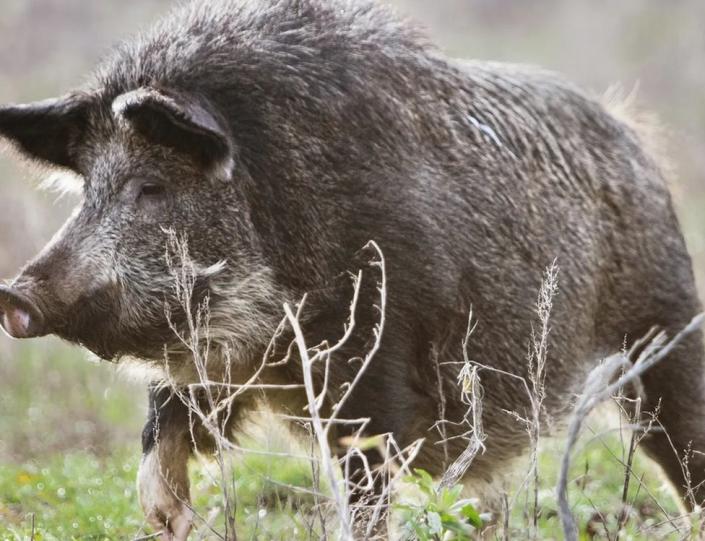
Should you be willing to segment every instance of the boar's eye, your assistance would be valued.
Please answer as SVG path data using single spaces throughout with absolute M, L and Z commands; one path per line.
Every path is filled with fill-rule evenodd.
M 132 193 L 136 193 L 135 202 L 138 208 L 142 210 L 146 216 L 150 216 L 155 217 L 160 214 L 167 208 L 169 197 L 169 191 L 165 185 L 155 182 L 143 182 L 134 187 Z
M 166 189 L 163 185 L 155 183 L 146 183 L 141 186 L 139 194 L 139 199 L 152 198 L 159 198 L 165 195 Z
M 164 213 L 169 210 L 172 199 L 172 191 L 168 185 L 155 180 L 136 177 L 131 179 L 124 185 L 120 195 L 120 199 L 122 203 L 131 207 L 138 211 L 143 218 L 148 220 L 155 219 L 163 219 Z

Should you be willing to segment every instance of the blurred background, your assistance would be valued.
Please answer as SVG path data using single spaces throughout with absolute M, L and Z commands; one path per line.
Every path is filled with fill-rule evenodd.
M 638 104 L 657 114 L 668 131 L 667 151 L 678 171 L 673 181 L 674 198 L 696 269 L 701 290 L 705 294 L 705 2 L 699 0 L 476 0 L 392 0 L 399 10 L 422 24 L 442 49 L 455 56 L 536 64 L 561 72 L 595 94 L 602 94 L 615 83 L 630 91 L 638 84 Z M 136 453 L 146 400 L 145 387 L 117 374 L 113 367 L 90 361 L 85 353 L 49 338 L 22 345 L 1 337 L 0 348 L 0 521 L 17 520 L 22 511 L 17 488 L 31 483 L 55 457 L 80 452 L 99 462 L 115 449 Z M 22 102 L 54 96 L 77 86 L 111 45 L 148 23 L 174 2 L 159 0 L 0 0 L 0 102 Z M 38 178 L 7 154 L 0 157 L 0 278 L 10 278 L 51 236 L 76 202 L 35 190 Z M 134 457 L 125 464 L 125 496 L 130 494 Z

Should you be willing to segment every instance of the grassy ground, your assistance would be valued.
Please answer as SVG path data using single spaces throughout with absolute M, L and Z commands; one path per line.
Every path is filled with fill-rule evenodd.
M 37 540 L 112 540 L 133 539 L 147 534 L 135 493 L 135 479 L 139 458 L 138 440 L 146 393 L 140 386 L 127 384 L 109 367 L 86 362 L 78 350 L 65 348 L 50 340 L 37 346 L 22 346 L 3 353 L 0 374 L 13 390 L 11 399 L 5 394 L 0 425 L 0 540 L 23 540 L 33 538 Z M 621 539 L 680 539 L 666 519 L 678 513 L 676 502 L 652 464 L 637 454 L 626 507 L 621 500 L 624 475 L 622 442 L 614 432 L 598 437 L 586 431 L 586 440 L 573 460 L 571 499 L 584 538 L 615 538 L 621 514 L 629 514 Z M 237 497 L 237 522 L 240 539 L 293 541 L 319 538 L 318 529 L 310 530 L 314 514 L 314 499 L 304 490 L 312 485 L 310 464 L 304 460 L 274 458 L 255 452 L 234 458 L 233 488 Z M 549 441 L 540 458 L 541 481 L 539 530 L 541 539 L 562 539 L 553 491 L 562 443 Z M 196 510 L 202 517 L 211 517 L 217 531 L 222 523 L 221 497 L 213 465 L 197 462 L 193 468 L 193 491 Z M 525 514 L 524 496 L 518 497 L 510 522 L 512 538 L 523 538 L 533 519 Z M 274 431 L 266 437 L 268 449 L 286 449 L 288 440 Z M 203 539 L 217 538 L 202 527 Z
M 89 453 L 75 452 L 43 461 L 41 469 L 34 463 L 0 466 L 0 539 L 19 540 L 30 539 L 33 526 L 35 540 L 114 540 L 131 539 L 145 535 L 145 525 L 137 503 L 134 480 L 138 465 L 138 448 L 134 446 L 117 450 L 113 456 L 100 458 Z M 253 454 L 238 462 L 234 475 L 238 505 L 237 524 L 242 527 L 245 539 L 309 539 L 307 524 L 297 515 L 300 509 L 311 508 L 311 497 L 297 492 L 291 487 L 311 487 L 310 469 L 304 464 L 284 464 L 275 460 L 264 460 Z M 220 489 L 213 481 L 211 467 L 194 467 L 193 486 L 196 510 L 205 517 L 213 516 L 221 501 Z M 213 525 L 220 530 L 217 514 Z
M 112 456 L 102 457 L 78 451 L 44 460 L 40 467 L 34 462 L 0 466 L 0 540 L 29 540 L 34 527 L 34 540 L 111 540 L 132 539 L 145 534 L 146 530 L 136 499 L 134 480 L 138 463 L 138 449 L 133 446 L 117 450 Z M 668 487 L 660 481 L 653 466 L 638 457 L 634 471 L 641 482 L 633 480 L 626 506 L 622 504 L 623 468 L 613 454 L 621 455 L 620 442 L 613 436 L 590 445 L 575 461 L 571 498 L 583 538 L 615 538 L 620 518 L 625 511 L 629 517 L 621 532 L 628 539 L 683 539 L 682 535 L 675 534 L 663 511 L 677 516 L 677 507 Z M 238 504 L 237 522 L 240 539 L 287 540 L 319 539 L 317 534 L 311 536 L 309 528 L 313 515 L 313 498 L 291 487 L 311 487 L 311 470 L 307 463 L 265 458 L 252 454 L 238 460 L 233 475 Z M 542 510 L 539 525 L 540 539 L 562 539 L 552 486 L 556 476 L 556 451 L 543 452 L 541 463 L 544 488 L 539 493 Z M 214 524 L 219 531 L 220 489 L 213 481 L 211 468 L 198 463 L 193 469 L 195 508 L 203 517 L 216 516 Z M 513 538 L 520 537 L 530 519 L 524 516 L 521 497 L 510 523 Z M 204 528 L 200 528 L 203 534 L 216 539 Z

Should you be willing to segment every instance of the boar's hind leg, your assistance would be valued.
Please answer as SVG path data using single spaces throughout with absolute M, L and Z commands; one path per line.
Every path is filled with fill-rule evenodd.
M 705 357 L 701 333 L 695 333 L 684 341 L 670 356 L 654 367 L 643 376 L 646 401 L 642 409 L 649 413 L 658 410 L 658 423 L 663 426 L 663 431 L 654 430 L 643 439 L 642 445 L 650 456 L 657 461 L 683 498 L 687 507 L 702 505 L 705 500 Z M 669 336 L 673 336 L 681 327 L 668 329 Z
M 172 388 L 154 383 L 149 390 L 149 416 L 142 435 L 143 454 L 138 476 L 138 490 L 142 507 L 151 526 L 164 532 L 163 538 L 172 541 L 186 540 L 194 517 L 190 507 L 188 461 L 196 448 L 203 453 L 212 453 L 215 449 L 214 440 L 194 415 L 189 415 L 189 408 Z M 238 409 L 228 412 L 223 432 L 230 438 Z M 205 398 L 197 406 L 207 413 Z

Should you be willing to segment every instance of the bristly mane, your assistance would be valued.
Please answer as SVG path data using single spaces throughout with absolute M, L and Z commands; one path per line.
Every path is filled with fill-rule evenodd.
M 344 68 L 349 68 L 353 57 L 373 58 L 388 55 L 415 55 L 430 47 L 423 34 L 407 21 L 396 16 L 390 8 L 371 2 L 350 2 L 343 0 L 281 0 L 263 3 L 255 0 L 197 0 L 177 8 L 158 25 L 120 45 L 97 73 L 97 84 L 109 98 L 145 85 L 176 86 L 208 94 L 219 91 L 225 74 L 238 73 L 241 85 L 256 84 L 265 85 L 268 78 L 286 79 L 289 92 L 304 95 L 321 86 L 335 85 Z M 344 89 L 329 88 L 334 93 Z

